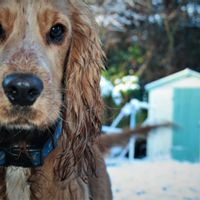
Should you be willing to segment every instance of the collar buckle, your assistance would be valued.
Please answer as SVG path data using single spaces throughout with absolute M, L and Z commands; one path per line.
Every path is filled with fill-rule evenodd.
M 0 166 L 15 166 L 28 168 L 32 168 L 42 166 L 44 162 L 44 160 L 53 150 L 57 145 L 59 139 L 62 133 L 62 121 L 59 121 L 57 125 L 52 139 L 49 138 L 46 142 L 42 148 L 38 147 L 34 145 L 27 145 L 25 151 L 21 151 L 23 150 L 18 146 L 6 148 L 0 148 Z
M 13 147 L 15 148 L 7 149 L 1 149 L 0 152 L 0 165 L 8 166 L 12 166 L 29 167 L 37 167 L 42 165 L 43 164 L 43 160 L 42 153 L 40 149 L 27 149 L 26 152 L 21 152 L 21 149 L 17 147 Z

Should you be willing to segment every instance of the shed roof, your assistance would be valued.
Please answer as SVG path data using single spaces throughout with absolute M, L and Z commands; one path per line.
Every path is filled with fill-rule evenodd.
M 200 73 L 195 71 L 188 68 L 187 68 L 183 70 L 173 74 L 157 80 L 145 85 L 145 89 L 149 91 L 150 90 L 154 89 L 173 82 L 176 81 L 189 77 L 194 77 L 199 79 L 200 81 Z

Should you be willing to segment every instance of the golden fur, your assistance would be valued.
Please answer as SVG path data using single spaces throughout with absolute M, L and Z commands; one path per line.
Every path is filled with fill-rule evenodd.
M 61 138 L 58 145 L 54 151 L 46 158 L 43 166 L 35 169 L 17 169 L 16 172 L 5 168 L 0 168 L 0 199 L 16 200 L 16 198 L 28 200 L 27 195 L 29 199 L 56 200 L 108 200 L 112 198 L 109 179 L 106 170 L 104 161 L 96 143 L 100 130 L 101 123 L 100 120 L 102 108 L 99 85 L 100 77 L 100 73 L 103 67 L 102 59 L 103 53 L 96 31 L 96 26 L 93 18 L 85 4 L 78 0 L 39 0 L 35 1 L 29 0 L 0 0 L 0 24 L 4 31 L 0 36 L 0 82 L 2 82 L 5 76 L 14 73 L 30 73 L 36 75 L 43 81 L 44 89 L 41 95 L 33 105 L 28 109 L 24 109 L 14 108 L 8 100 L 1 86 L 0 91 L 1 100 L 0 103 L 0 125 L 28 129 L 35 127 L 42 129 L 47 128 L 59 118 L 63 119 L 63 129 Z M 65 27 L 65 32 L 64 41 L 60 44 L 53 44 L 48 42 L 46 35 L 53 25 L 60 23 Z M 13 193 L 20 190 L 24 191 L 17 198 Z M 19 185 L 17 178 L 23 177 Z

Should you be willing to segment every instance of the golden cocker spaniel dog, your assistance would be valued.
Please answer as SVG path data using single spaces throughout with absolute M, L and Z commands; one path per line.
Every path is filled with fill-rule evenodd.
M 0 97 L 0 200 L 33 200 L 37 199 L 46 200 L 112 200 L 111 188 L 104 161 L 98 148 L 97 139 L 100 132 L 101 123 L 100 119 L 102 107 L 99 84 L 101 71 L 103 67 L 102 59 L 104 55 L 96 31 L 96 26 L 94 18 L 81 0 L 0 0 Z

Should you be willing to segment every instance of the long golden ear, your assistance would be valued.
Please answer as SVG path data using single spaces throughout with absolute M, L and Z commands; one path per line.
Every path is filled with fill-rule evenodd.
M 71 11 L 70 18 L 72 26 L 72 35 L 71 48 L 68 63 L 66 67 L 65 82 L 65 96 L 64 105 L 65 109 L 64 118 L 65 123 L 64 130 L 65 138 L 63 141 L 63 151 L 60 156 L 57 171 L 61 180 L 65 180 L 69 176 L 75 172 L 78 176 L 85 178 L 89 175 L 95 173 L 95 162 L 93 149 L 93 145 L 97 136 L 100 132 L 101 124 L 102 103 L 100 93 L 100 88 L 99 84 L 100 80 L 100 74 L 103 67 L 102 59 L 104 56 L 97 33 L 96 25 L 86 6 L 82 3 L 78 4 L 74 4 Z

